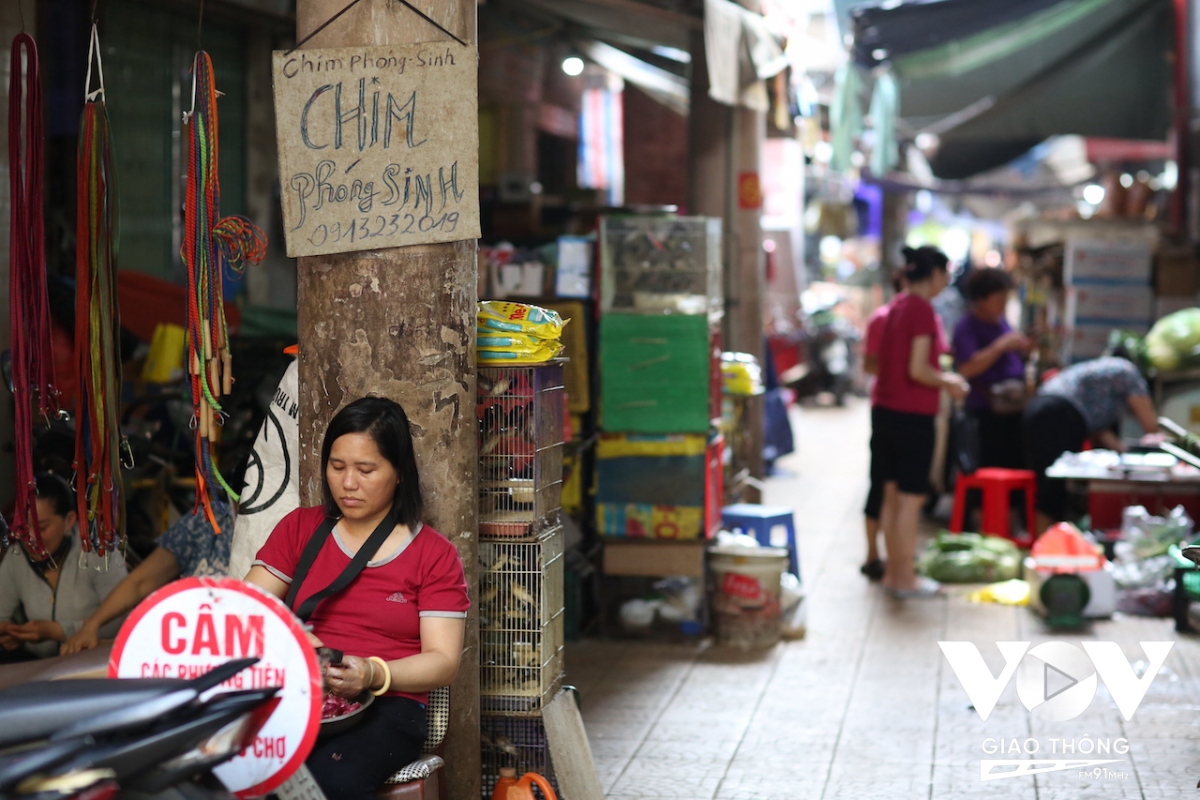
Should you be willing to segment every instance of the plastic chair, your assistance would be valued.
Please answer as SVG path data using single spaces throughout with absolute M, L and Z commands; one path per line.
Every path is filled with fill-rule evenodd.
M 433 753 L 439 748 L 448 727 L 449 715 L 449 687 L 441 687 L 428 692 L 427 713 L 428 734 L 424 747 L 424 756 L 403 768 L 387 780 L 375 795 L 380 800 L 438 800 L 438 772 L 445 764 L 442 757 Z
M 789 571 L 800 578 L 796 533 L 792 508 L 786 507 L 741 503 L 724 507 L 721 514 L 722 524 L 725 529 L 735 532 L 739 530 L 753 537 L 763 546 L 787 547 L 789 554 Z M 772 534 L 779 528 L 785 529 L 786 539 L 785 544 L 777 544 Z
M 1033 471 L 988 467 L 979 469 L 970 475 L 959 475 L 956 487 L 954 507 L 949 529 L 953 534 L 962 532 L 966 508 L 967 492 L 972 489 L 979 489 L 983 495 L 983 506 L 982 533 L 1004 537 L 1023 548 L 1031 546 L 1034 536 L 1028 532 L 1024 537 L 1014 537 L 1011 526 L 1010 513 L 1011 492 L 1019 490 L 1024 491 L 1026 506 L 1026 523 L 1030 528 L 1035 525 L 1036 475 Z

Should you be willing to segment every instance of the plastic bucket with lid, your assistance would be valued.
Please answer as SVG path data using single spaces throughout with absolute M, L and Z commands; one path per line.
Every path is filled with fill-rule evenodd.
M 788 566 L 788 552 L 787 548 L 725 546 L 709 549 L 709 565 L 713 579 L 712 606 L 719 643 L 744 648 L 770 647 L 780 640 L 782 619 L 781 604 L 781 578 Z

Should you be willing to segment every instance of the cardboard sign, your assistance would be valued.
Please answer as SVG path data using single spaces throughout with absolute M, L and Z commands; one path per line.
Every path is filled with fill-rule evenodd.
M 474 47 L 442 43 L 274 52 L 273 76 L 283 212 L 288 255 L 293 257 L 459 240 L 479 237 L 477 52 Z
M 229 578 L 186 578 L 170 584 L 152 594 L 136 608 L 123 625 L 114 644 L 108 667 L 109 677 L 192 679 L 229 660 L 255 655 L 262 659 L 212 692 L 281 686 L 281 701 L 252 744 L 243 753 L 213 770 L 230 791 L 242 798 L 263 796 L 281 784 L 301 765 L 313 747 L 320 725 L 323 687 L 315 653 L 296 617 L 277 598 L 251 585 Z

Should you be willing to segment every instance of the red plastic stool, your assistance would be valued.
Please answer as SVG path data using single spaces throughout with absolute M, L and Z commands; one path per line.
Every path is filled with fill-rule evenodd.
M 1010 521 L 1010 495 L 1015 490 L 1024 490 L 1026 505 L 1026 524 L 1031 527 L 1035 524 L 1036 473 L 1032 471 L 1001 468 L 982 468 L 969 475 L 958 475 L 954 507 L 949 529 L 953 533 L 962 533 L 968 489 L 980 489 L 983 495 L 983 508 L 982 533 L 1008 538 L 1021 547 L 1029 547 L 1033 541 L 1033 534 L 1019 539 L 1013 536 Z

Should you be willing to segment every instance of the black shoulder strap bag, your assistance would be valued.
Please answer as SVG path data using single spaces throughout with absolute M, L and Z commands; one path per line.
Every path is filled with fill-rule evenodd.
M 304 622 L 308 621 L 316 607 L 322 600 L 342 590 L 354 580 L 382 545 L 398 523 L 394 507 L 379 524 L 337 578 L 326 587 L 307 598 L 297 610 L 295 604 L 301 586 L 316 559 L 319 552 L 336 525 L 337 519 L 326 518 L 309 539 L 303 551 L 284 603 Z

